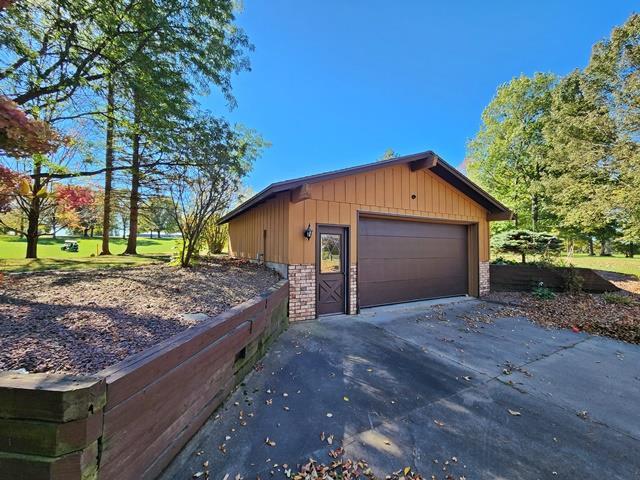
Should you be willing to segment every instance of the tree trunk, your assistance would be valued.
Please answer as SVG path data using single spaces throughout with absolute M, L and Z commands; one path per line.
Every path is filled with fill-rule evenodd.
M 126 249 L 124 253 L 133 255 L 137 254 L 138 212 L 139 214 L 140 184 L 140 135 L 139 131 L 140 125 L 140 101 L 137 93 L 134 89 L 134 125 L 133 144 L 131 174 L 131 187 L 129 213 L 129 235 Z
M 589 237 L 589 243 L 588 241 L 589 249 L 589 254 L 590 256 L 594 256 L 595 255 L 594 250 L 594 245 L 593 238 L 591 237 Z
M 604 240 L 600 240 L 600 256 L 606 256 L 606 240 L 602 239 Z
M 523 251 L 521 254 L 521 263 L 526 263 L 526 255 Z
M 92 226 L 90 229 L 90 237 L 93 238 L 94 236 L 94 228 L 96 227 Z
M 159 228 L 157 231 L 157 238 L 160 239 L 161 237 L 161 231 Z
M 57 222 L 55 214 L 55 208 L 54 211 L 52 213 L 51 228 L 52 226 L 52 238 L 55 240 L 57 237 L 56 229 L 57 225 Z
M 31 259 L 37 259 L 38 234 L 39 220 L 41 203 L 41 199 L 37 197 L 36 193 L 40 191 L 41 187 L 41 178 L 40 180 L 41 167 L 40 163 L 36 162 L 34 170 L 34 179 L 32 187 L 32 195 L 27 216 L 27 233 L 26 237 L 27 243 L 26 258 Z
M 31 259 L 37 259 L 38 234 L 39 214 L 39 208 L 36 204 L 40 202 L 35 197 L 31 202 L 28 218 L 27 236 L 26 234 L 27 245 L 26 258 Z
M 533 195 L 532 198 L 531 210 L 532 222 L 532 231 L 536 232 L 538 227 L 539 217 L 539 199 L 538 195 Z
M 106 140 L 105 167 L 106 168 L 104 186 L 104 197 L 102 241 L 101 251 L 100 255 L 111 255 L 109 246 L 110 232 L 112 182 L 113 174 L 112 172 L 114 153 L 115 110 L 114 89 L 113 82 L 109 78 L 107 97 L 107 117 Z

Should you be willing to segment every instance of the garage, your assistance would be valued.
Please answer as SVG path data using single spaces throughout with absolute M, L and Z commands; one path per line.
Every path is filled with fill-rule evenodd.
M 370 218 L 362 217 L 359 223 L 358 248 L 358 264 L 359 276 L 358 283 L 360 306 L 365 307 L 450 296 L 463 295 L 468 293 L 468 229 L 466 225 L 381 218 Z
M 274 183 L 224 216 L 219 222 L 229 224 L 229 252 L 231 256 L 264 263 L 289 280 L 289 317 L 291 321 L 306 320 L 326 315 L 356 314 L 360 308 L 418 300 L 461 295 L 480 297 L 489 293 L 490 222 L 512 220 L 512 212 L 432 151 L 427 151 L 410 155 Z

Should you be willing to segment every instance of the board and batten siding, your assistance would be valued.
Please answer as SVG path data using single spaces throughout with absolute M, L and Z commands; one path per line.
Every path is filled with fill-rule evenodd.
M 288 209 L 288 264 L 315 264 L 315 240 L 307 241 L 301 233 L 309 223 L 315 229 L 317 224 L 349 225 L 350 229 L 350 263 L 357 263 L 358 212 L 366 212 L 474 223 L 478 223 L 479 262 L 489 261 L 489 224 L 485 209 L 436 175 L 427 170 L 411 171 L 408 164 L 382 168 L 368 172 L 310 184 L 311 198 L 297 203 L 290 203 Z M 414 193 L 416 198 L 411 198 Z
M 257 260 L 259 254 L 265 253 L 264 261 L 284 264 L 288 263 L 289 220 L 288 213 L 290 196 L 289 192 L 283 192 L 229 221 L 229 254 L 234 257 L 252 259 Z

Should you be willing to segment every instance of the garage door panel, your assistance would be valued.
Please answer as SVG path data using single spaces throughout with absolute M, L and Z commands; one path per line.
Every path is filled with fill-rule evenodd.
M 451 272 L 459 272 L 458 276 L 465 272 L 466 275 L 466 266 L 465 259 L 457 258 L 396 259 L 387 259 L 383 261 L 373 260 L 360 260 L 359 267 L 361 278 L 371 282 L 382 281 L 397 281 L 405 279 L 410 280 L 425 278 L 425 272 L 430 271 L 427 278 L 440 278 L 451 275 Z
M 358 250 L 358 294 L 361 307 L 464 294 L 468 292 L 467 230 L 466 225 L 444 224 L 374 218 L 362 218 L 359 225 Z
M 360 243 L 360 260 L 373 259 L 411 258 L 415 259 L 424 258 L 458 258 L 466 253 L 466 238 L 454 238 L 450 239 L 438 238 L 431 238 L 429 242 L 420 237 L 393 237 L 389 236 L 381 237 L 365 237 Z
M 465 226 L 453 224 L 446 224 L 430 223 L 415 221 L 380 219 L 367 218 L 361 220 L 359 227 L 361 236 L 381 236 L 410 237 L 449 238 L 466 238 L 466 230 Z M 428 226 L 431 228 L 424 228 Z
M 466 278 L 459 276 L 453 276 L 430 281 L 426 280 L 404 280 L 400 281 L 365 283 L 361 284 L 361 290 L 360 299 L 362 306 L 372 306 L 404 302 L 427 298 L 435 298 L 456 295 L 463 295 L 467 293 L 466 283 Z

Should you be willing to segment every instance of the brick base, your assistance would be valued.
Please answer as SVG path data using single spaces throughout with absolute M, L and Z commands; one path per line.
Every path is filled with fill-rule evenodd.
M 480 297 L 488 295 L 490 292 L 490 269 L 489 262 L 479 262 L 479 295 Z
M 294 264 L 288 266 L 289 292 L 289 320 L 294 321 L 312 319 L 316 317 L 316 292 L 315 265 Z
M 357 314 L 357 265 L 350 265 L 349 276 L 349 314 Z

